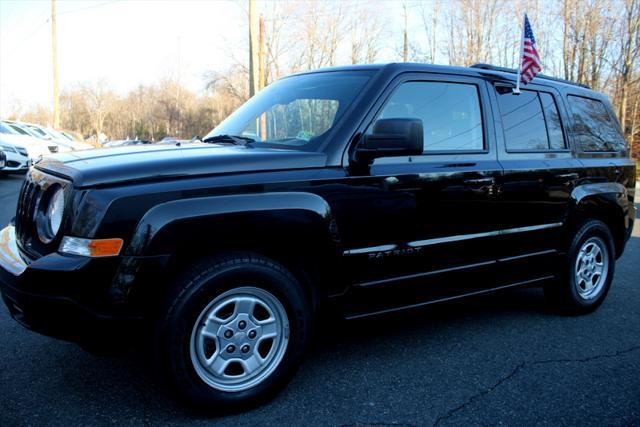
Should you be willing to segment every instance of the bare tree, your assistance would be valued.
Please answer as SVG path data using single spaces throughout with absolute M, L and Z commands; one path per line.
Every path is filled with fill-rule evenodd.
M 104 130 L 104 125 L 108 115 L 112 112 L 114 104 L 116 98 L 114 93 L 108 88 L 104 80 L 101 80 L 94 85 L 81 85 L 81 93 L 85 102 L 84 106 L 97 141 L 100 141 L 102 135 Z
M 623 0 L 623 13 L 619 30 L 619 44 L 617 61 L 614 66 L 619 76 L 618 106 L 618 114 L 622 125 L 625 130 L 625 135 L 629 136 L 630 130 L 627 126 L 627 114 L 629 94 L 632 86 L 637 85 L 640 81 L 640 77 L 636 76 L 638 58 L 640 54 L 640 0 Z
M 389 26 L 387 20 L 374 10 L 371 5 L 353 2 L 352 8 L 349 12 L 350 19 L 347 25 L 351 39 L 350 64 L 367 63 L 371 63 L 375 62 L 382 46 L 382 41 L 386 34 L 385 28 Z
M 449 19 L 447 23 L 449 27 L 448 31 L 450 39 L 448 44 L 449 60 L 450 64 L 467 66 L 477 62 L 493 62 L 493 46 L 495 41 L 494 22 L 501 12 L 503 4 L 502 0 L 457 0 L 449 4 Z

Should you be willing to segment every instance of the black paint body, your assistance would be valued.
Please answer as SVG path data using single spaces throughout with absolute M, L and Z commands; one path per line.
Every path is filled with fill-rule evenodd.
M 556 276 L 574 223 L 589 215 L 603 220 L 611 227 L 619 257 L 632 230 L 634 217 L 635 166 L 626 152 L 581 153 L 569 128 L 567 94 L 599 98 L 610 108 L 606 98 L 585 88 L 539 78 L 536 86 L 555 94 L 569 149 L 543 152 L 507 152 L 493 84 L 513 84 L 514 75 L 495 71 L 410 64 L 392 64 L 384 66 L 347 67 L 340 70 L 365 69 L 376 73 L 340 121 L 329 142 L 314 152 L 200 144 L 193 146 L 146 145 L 57 155 L 33 168 L 21 193 L 15 231 L 6 234 L 13 242 L 4 242 L 3 252 L 13 247 L 24 270 L 17 274 L 5 265 L 0 270 L 1 291 L 14 318 L 32 329 L 65 338 L 82 339 L 82 328 L 89 324 L 129 326 L 146 317 L 164 293 L 169 277 L 200 256 L 236 250 L 262 252 L 289 267 L 308 288 L 315 307 L 329 306 L 347 317 L 359 317 L 513 286 L 540 285 Z M 432 153 L 415 156 L 377 158 L 370 166 L 354 162 L 353 149 L 390 93 L 402 82 L 419 80 L 471 82 L 479 87 L 486 151 L 469 153 Z M 47 246 L 40 243 L 29 221 L 29 198 L 53 181 L 67 188 L 67 207 L 61 235 L 89 238 L 122 238 L 126 244 L 119 257 L 94 259 L 57 253 L 59 238 Z

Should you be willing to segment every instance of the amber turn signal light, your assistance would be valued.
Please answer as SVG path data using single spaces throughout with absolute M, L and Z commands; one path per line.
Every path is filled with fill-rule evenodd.
M 59 252 L 90 257 L 106 257 L 119 255 L 123 245 L 123 240 L 118 238 L 108 239 L 87 239 L 65 236 L 62 240 L 59 248 Z

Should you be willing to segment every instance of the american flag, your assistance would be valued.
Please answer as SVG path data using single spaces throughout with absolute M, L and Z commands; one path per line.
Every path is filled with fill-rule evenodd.
M 529 83 L 541 69 L 541 63 L 539 55 L 536 48 L 536 41 L 533 34 L 530 23 L 526 14 L 524 15 L 524 31 L 521 62 L 520 67 L 520 74 L 522 83 L 525 84 Z

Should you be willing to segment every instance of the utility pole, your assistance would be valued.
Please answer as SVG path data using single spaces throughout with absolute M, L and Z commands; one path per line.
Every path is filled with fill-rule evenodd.
M 403 2 L 404 25 L 404 33 L 403 54 L 403 62 L 407 62 L 408 58 L 408 26 L 407 7 L 406 2 Z
M 265 36 L 264 19 L 261 13 L 259 20 L 259 42 L 258 63 L 259 69 L 258 78 L 258 92 L 265 88 Z M 263 113 L 260 117 L 260 127 L 259 125 L 261 141 L 265 141 L 267 138 L 266 114 Z
M 258 71 L 257 67 L 258 63 L 257 53 L 258 44 L 257 39 L 258 25 L 255 7 L 255 0 L 249 0 L 249 52 L 250 56 L 249 61 L 249 83 L 250 97 L 254 95 L 257 92 L 259 83 L 258 80 Z
M 259 74 L 258 72 L 259 79 L 258 90 L 262 90 L 265 86 L 265 35 L 264 18 L 262 14 L 260 14 L 259 23 L 259 49 L 258 53 L 259 69 Z
M 52 55 L 53 77 L 53 111 L 54 115 L 53 122 L 53 127 L 57 130 L 60 126 L 59 92 L 58 77 L 57 48 L 57 34 L 56 11 L 56 0 L 51 0 L 51 12 L 52 34 Z

